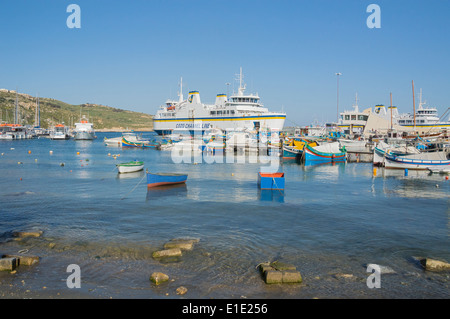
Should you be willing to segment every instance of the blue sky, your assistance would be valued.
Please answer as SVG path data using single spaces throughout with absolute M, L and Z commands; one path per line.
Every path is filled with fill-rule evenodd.
M 401 112 L 411 112 L 413 108 L 411 81 L 414 80 L 416 93 L 422 88 L 424 100 L 437 107 L 441 116 L 450 106 L 450 23 L 450 0 L 393 0 L 387 1 L 339 0 L 290 1 L 236 0 L 135 0 L 131 1 L 93 0 L 41 0 L 37 1 L 3 0 L 0 4 L 0 88 L 17 89 L 25 93 L 58 99 L 73 104 L 96 103 L 153 114 L 167 98 L 177 98 L 179 78 L 183 77 L 185 97 L 189 90 L 199 90 L 203 102 L 213 103 L 217 93 L 227 93 L 226 83 L 232 83 L 239 68 L 243 68 L 248 93 L 259 93 L 262 102 L 271 110 L 288 112 L 286 125 L 309 125 L 315 121 L 322 123 L 336 120 L 336 72 L 341 72 L 339 110 L 351 109 L 357 92 L 361 110 L 379 104 L 389 105 L 389 93 Z M 66 7 L 73 2 L 81 7 L 81 29 L 68 29 Z M 373 2 L 381 7 L 381 29 L 368 29 L 366 7 Z

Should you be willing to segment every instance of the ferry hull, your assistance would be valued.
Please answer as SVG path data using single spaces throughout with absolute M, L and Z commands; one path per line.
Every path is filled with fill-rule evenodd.
M 74 139 L 77 140 L 93 140 L 95 137 L 93 132 L 76 132 L 75 135 Z
M 173 119 L 154 119 L 153 122 L 155 132 L 160 135 L 168 135 L 177 130 L 198 131 L 203 131 L 216 128 L 226 131 L 232 131 L 244 129 L 254 129 L 257 125 L 261 128 L 268 128 L 274 131 L 280 131 L 283 129 L 286 116 L 285 114 L 275 114 L 277 115 L 250 117 L 207 118 L 185 119 L 187 118 Z

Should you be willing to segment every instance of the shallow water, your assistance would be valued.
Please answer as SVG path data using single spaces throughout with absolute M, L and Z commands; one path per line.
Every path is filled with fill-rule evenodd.
M 415 257 L 428 257 L 450 262 L 449 217 L 450 182 L 440 175 L 409 171 L 408 177 L 401 171 L 379 169 L 374 177 L 371 164 L 357 163 L 305 166 L 290 162 L 280 163 L 280 170 L 286 174 L 286 191 L 260 191 L 257 186 L 257 172 L 269 166 L 244 156 L 245 162 L 207 164 L 201 161 L 175 164 L 169 151 L 158 151 L 154 149 L 126 149 L 103 146 L 103 136 L 119 136 L 113 133 L 99 133 L 96 141 L 54 141 L 47 139 L 16 141 L 0 141 L 0 173 L 2 185 L 0 192 L 0 253 L 13 254 L 25 249 L 31 254 L 41 257 L 40 263 L 32 266 L 20 266 L 15 274 L 0 271 L 0 297 L 11 297 L 170 298 L 449 298 L 449 272 L 424 272 Z M 147 190 L 144 172 L 118 175 L 114 164 L 135 159 L 143 160 L 148 171 L 186 173 L 190 176 L 185 186 Z M 256 267 L 259 263 L 275 260 L 294 264 L 302 274 L 303 283 L 299 285 L 265 285 Z M 192 250 L 175 260 L 156 260 L 152 258 L 153 251 L 158 250 L 169 240 L 182 237 L 200 239 Z M 366 266 L 369 262 L 391 267 L 396 273 L 382 276 L 380 289 L 369 289 L 366 284 L 367 275 Z M 69 289 L 66 284 L 68 264 L 78 264 L 81 269 L 82 289 Z M 12 239 L 12 232 L 18 230 L 41 230 L 45 233 L 39 238 Z M 170 275 L 171 282 L 158 286 L 150 284 L 149 277 L 156 270 Z M 188 293 L 181 297 L 174 292 L 178 286 L 188 287 Z M 121 154 L 115 159 L 107 154 Z

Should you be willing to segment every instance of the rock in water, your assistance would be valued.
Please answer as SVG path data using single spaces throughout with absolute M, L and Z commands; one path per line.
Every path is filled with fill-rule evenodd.
M 450 270 L 450 264 L 445 262 L 428 258 L 425 258 L 420 260 L 421 265 L 427 270 L 434 271 Z
M 158 285 L 169 280 L 169 276 L 163 273 L 159 272 L 155 272 L 151 275 L 150 279 L 151 281 L 157 285 Z

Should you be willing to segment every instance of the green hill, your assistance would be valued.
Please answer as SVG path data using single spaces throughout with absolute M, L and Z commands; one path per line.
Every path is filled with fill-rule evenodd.
M 40 115 L 40 125 L 44 128 L 48 128 L 52 126 L 63 122 L 67 125 L 74 126 L 74 124 L 80 120 L 80 114 L 87 116 L 94 125 L 95 131 L 121 131 L 125 130 L 148 131 L 153 130 L 153 115 L 125 110 L 108 106 L 87 103 L 79 105 L 72 105 L 55 99 L 39 97 Z M 21 124 L 26 125 L 34 125 L 36 112 L 37 98 L 26 94 L 17 93 Z M 0 121 L 13 123 L 14 119 L 16 95 L 15 91 L 2 89 L 0 91 Z

